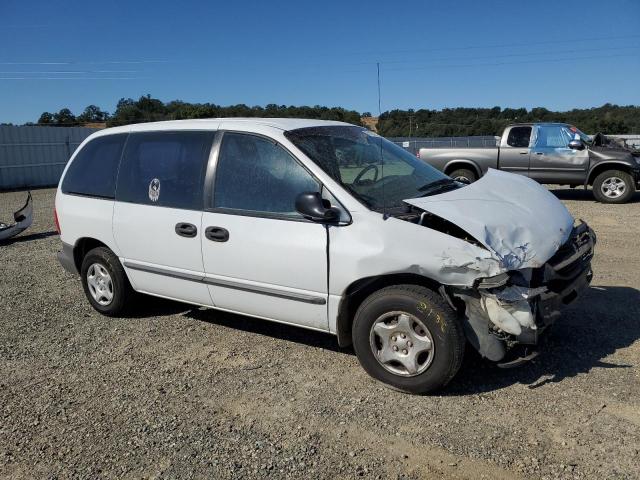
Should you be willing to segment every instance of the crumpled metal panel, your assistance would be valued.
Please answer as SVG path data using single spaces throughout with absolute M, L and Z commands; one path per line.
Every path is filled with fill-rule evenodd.
M 574 219 L 563 204 L 543 186 L 524 176 L 491 169 L 481 179 L 467 186 L 438 195 L 405 200 L 405 202 L 445 219 L 466 231 L 490 250 L 503 269 L 510 270 L 541 267 L 568 238 L 572 229 Z M 460 265 L 466 260 L 454 258 L 448 261 Z

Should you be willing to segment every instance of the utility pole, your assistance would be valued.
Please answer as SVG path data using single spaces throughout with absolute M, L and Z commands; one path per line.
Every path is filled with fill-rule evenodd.
M 381 114 L 381 97 L 380 76 L 380 63 L 378 62 L 376 63 L 377 69 L 377 78 L 378 98 L 378 111 L 379 117 Z

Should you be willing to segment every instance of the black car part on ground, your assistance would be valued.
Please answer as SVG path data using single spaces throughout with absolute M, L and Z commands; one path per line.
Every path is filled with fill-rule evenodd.
M 33 218 L 33 214 L 32 197 L 30 192 L 28 192 L 28 197 L 23 207 L 16 211 L 13 215 L 15 224 L 6 224 L 0 221 L 0 241 L 6 240 L 15 236 L 22 232 L 31 226 Z

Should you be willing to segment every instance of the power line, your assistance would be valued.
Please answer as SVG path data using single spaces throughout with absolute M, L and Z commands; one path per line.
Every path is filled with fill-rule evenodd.
M 514 65 L 523 64 L 539 64 L 565 62 L 573 62 L 583 60 L 589 60 L 601 58 L 609 59 L 610 58 L 627 57 L 629 54 L 615 54 L 613 55 L 591 56 L 575 57 L 552 59 L 530 60 L 497 62 L 487 63 L 454 64 L 437 64 L 421 65 L 410 67 L 387 68 L 386 71 L 408 71 L 429 69 L 438 68 L 438 69 L 471 67 L 494 66 Z
M 635 45 L 631 46 L 610 47 L 598 48 L 588 48 L 565 50 L 558 50 L 535 52 L 528 52 L 505 54 L 496 55 L 456 57 L 451 56 L 435 58 L 429 58 L 429 60 L 434 60 L 438 61 L 443 60 L 467 60 L 486 59 L 507 58 L 546 55 L 556 55 L 576 53 L 591 52 L 630 50 L 640 50 L 640 45 Z M 386 61 L 382 62 L 385 65 L 407 63 L 416 63 L 416 58 L 409 60 Z
M 597 41 L 614 40 L 621 40 L 635 38 L 640 38 L 640 34 L 633 34 L 629 35 L 624 35 L 601 37 L 594 37 L 550 40 L 533 42 L 506 43 L 500 44 L 471 45 L 454 47 L 434 47 L 423 49 L 410 49 L 394 50 L 378 51 L 342 53 L 345 55 L 379 55 L 399 53 L 425 52 L 446 51 L 474 50 L 479 49 L 520 47 L 526 46 L 551 45 Z

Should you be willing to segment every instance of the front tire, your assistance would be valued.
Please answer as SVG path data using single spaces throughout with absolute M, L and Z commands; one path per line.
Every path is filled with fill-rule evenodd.
M 619 204 L 628 202 L 635 193 L 635 187 L 632 176 L 625 171 L 617 170 L 609 170 L 599 174 L 595 179 L 592 186 L 594 198 L 601 203 Z
M 468 169 L 457 169 L 453 171 L 448 175 L 453 179 L 462 183 L 469 184 L 474 182 L 478 179 L 476 173 Z
M 81 278 L 84 291 L 92 307 L 100 313 L 107 316 L 118 316 L 124 313 L 134 292 L 129 282 L 123 267 L 118 258 L 112 251 L 105 247 L 98 247 L 89 251 L 83 259 L 81 269 Z
M 465 341 L 462 327 L 455 313 L 439 295 L 424 287 L 413 285 L 399 285 L 381 289 L 365 299 L 356 313 L 352 329 L 352 340 L 357 357 L 363 368 L 374 378 L 401 391 L 412 393 L 427 393 L 443 387 L 456 375 L 462 363 Z

